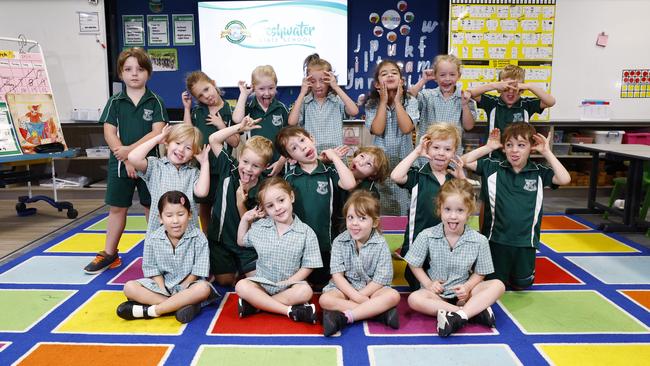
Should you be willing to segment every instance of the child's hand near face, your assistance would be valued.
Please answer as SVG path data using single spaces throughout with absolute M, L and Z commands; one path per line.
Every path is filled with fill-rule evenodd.
M 237 205 L 243 205 L 244 203 L 248 198 L 248 183 L 243 183 L 240 179 L 239 182 L 239 186 L 236 191 L 236 197 Z
M 533 151 L 537 151 L 539 154 L 543 155 L 547 153 L 551 152 L 550 142 L 551 136 L 551 132 L 549 132 L 549 136 L 547 137 L 546 137 L 540 133 L 536 133 L 533 137 L 535 144 L 532 148 Z
M 500 139 L 500 131 L 498 128 L 494 128 L 490 133 L 486 145 L 488 145 L 491 149 L 496 150 L 497 150 L 503 147 L 502 146 Z
M 168 136 L 171 129 L 171 125 L 166 123 L 158 137 L 160 143 L 166 142 L 167 136 Z
M 417 153 L 419 157 L 424 157 L 431 161 L 432 157 L 428 155 L 428 149 L 432 142 L 429 135 L 424 135 L 421 139 L 418 145 L 414 149 Z
M 244 117 L 239 125 L 239 132 L 246 132 L 251 130 L 256 129 L 262 128 L 263 127 L 257 124 L 263 119 L 259 118 L 257 119 L 253 119 L 248 115 Z
M 311 89 L 313 84 L 313 78 L 311 75 L 307 75 L 307 76 L 303 78 L 301 86 L 300 94 L 305 95 L 307 95 Z
M 333 72 L 329 71 L 324 72 L 324 76 L 323 80 L 330 88 L 335 89 L 339 87 L 336 77 Z
M 435 81 L 436 79 L 435 74 L 433 69 L 425 69 L 424 71 L 423 69 L 422 78 L 426 81 Z
M 183 91 L 181 95 L 182 102 L 184 109 L 190 109 L 192 104 L 192 98 L 191 94 L 187 91 Z
M 518 89 L 518 82 L 515 80 L 503 80 L 505 81 L 500 81 L 495 83 L 495 89 L 500 93 L 502 93 L 507 90 L 512 90 L 517 91 Z
M 471 99 L 471 92 L 467 90 L 463 90 L 461 93 L 461 104 L 463 107 L 467 106 L 469 102 Z
M 393 102 L 395 104 L 402 104 L 403 100 L 404 83 L 403 79 L 400 79 L 400 81 L 398 84 L 397 91 L 394 97 Z
M 457 156 L 453 156 L 451 160 L 451 163 L 453 163 L 453 169 L 447 169 L 447 172 L 457 179 L 466 179 L 466 178 L 463 167 L 464 167 L 464 164 L 461 158 Z
M 241 219 L 245 221 L 250 223 L 266 216 L 265 212 L 261 207 L 257 206 L 256 207 L 248 211 L 243 215 Z
M 199 154 L 194 155 L 194 157 L 199 163 L 202 167 L 205 164 L 209 164 L 209 153 L 211 149 L 209 145 L 205 144 L 203 148 Z
M 377 89 L 379 93 L 380 104 L 387 104 L 388 102 L 388 92 L 385 83 L 379 83 L 377 87 Z
M 245 81 L 241 81 L 241 79 L 238 83 L 238 86 L 241 94 L 245 95 L 248 97 L 252 92 L 252 87 L 248 86 Z
M 332 149 L 338 156 L 342 159 L 346 156 L 350 150 L 350 147 L 346 145 L 342 145 Z M 329 158 L 325 153 L 325 151 L 323 151 L 320 156 L 321 160 L 325 163 L 330 163 L 332 162 Z
M 219 112 L 218 112 L 214 115 L 208 114 L 208 116 L 206 118 L 206 124 L 208 125 L 212 125 L 218 128 L 219 128 L 219 123 L 221 123 L 221 125 L 225 125 L 221 116 Z

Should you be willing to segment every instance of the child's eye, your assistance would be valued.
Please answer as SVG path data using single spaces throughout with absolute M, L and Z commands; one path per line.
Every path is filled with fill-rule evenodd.
M 279 201 L 281 203 L 283 203 L 285 200 L 285 198 L 280 198 Z

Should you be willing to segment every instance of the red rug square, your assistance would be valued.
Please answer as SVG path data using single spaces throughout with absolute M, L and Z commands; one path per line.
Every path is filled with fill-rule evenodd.
M 559 266 L 548 258 L 544 257 L 536 257 L 536 264 L 534 284 L 536 285 L 559 284 L 582 284 L 583 282 L 561 267 Z
M 314 295 L 311 301 L 316 307 L 317 312 L 319 315 L 319 321 L 316 325 L 299 322 L 295 322 L 291 320 L 286 316 L 262 312 L 240 319 L 237 313 L 238 296 L 234 293 L 230 292 L 225 295 L 208 331 L 208 335 L 267 335 L 289 336 L 292 335 L 318 335 L 322 336 L 323 332 L 323 328 L 320 319 L 321 310 L 318 303 L 319 294 Z

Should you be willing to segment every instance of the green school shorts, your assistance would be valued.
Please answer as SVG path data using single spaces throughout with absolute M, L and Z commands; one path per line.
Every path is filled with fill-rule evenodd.
M 107 178 L 107 187 L 105 197 L 105 203 L 110 206 L 121 207 L 131 207 L 134 191 L 137 188 L 139 200 L 141 205 L 147 207 L 151 206 L 151 196 L 145 182 L 140 178 L 136 179 L 126 178 L 121 178 L 111 174 L 109 174 Z
M 217 275 L 231 273 L 237 273 L 244 274 L 256 269 L 257 253 L 253 248 L 238 247 L 232 247 L 220 243 L 216 245 L 210 245 L 210 273 Z
M 486 276 L 485 280 L 495 279 L 499 279 L 505 284 L 518 289 L 530 287 L 533 283 L 535 274 L 535 263 L 536 249 L 533 247 L 519 247 L 503 245 L 490 241 L 490 249 L 495 272 Z

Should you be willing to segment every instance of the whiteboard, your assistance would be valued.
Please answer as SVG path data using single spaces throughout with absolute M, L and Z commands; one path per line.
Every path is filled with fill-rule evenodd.
M 550 111 L 551 120 L 555 121 L 580 119 L 580 102 L 585 99 L 599 99 L 610 100 L 611 120 L 650 120 L 650 98 L 620 98 L 622 69 L 650 69 L 650 41 L 648 17 L 650 13 L 650 0 L 556 0 L 556 17 L 551 90 L 557 101 Z M 607 47 L 596 46 L 597 35 L 604 31 L 609 36 Z
M 0 36 L 17 38 L 19 34 L 24 34 L 26 38 L 38 41 L 44 53 L 57 110 L 62 123 L 73 122 L 71 117 L 73 108 L 95 110 L 103 108 L 109 96 L 108 71 L 106 51 L 100 44 L 105 43 L 104 0 L 99 0 L 97 5 L 91 5 L 87 0 L 0 0 Z M 78 11 L 99 13 L 100 27 L 99 44 L 95 35 L 79 34 Z

